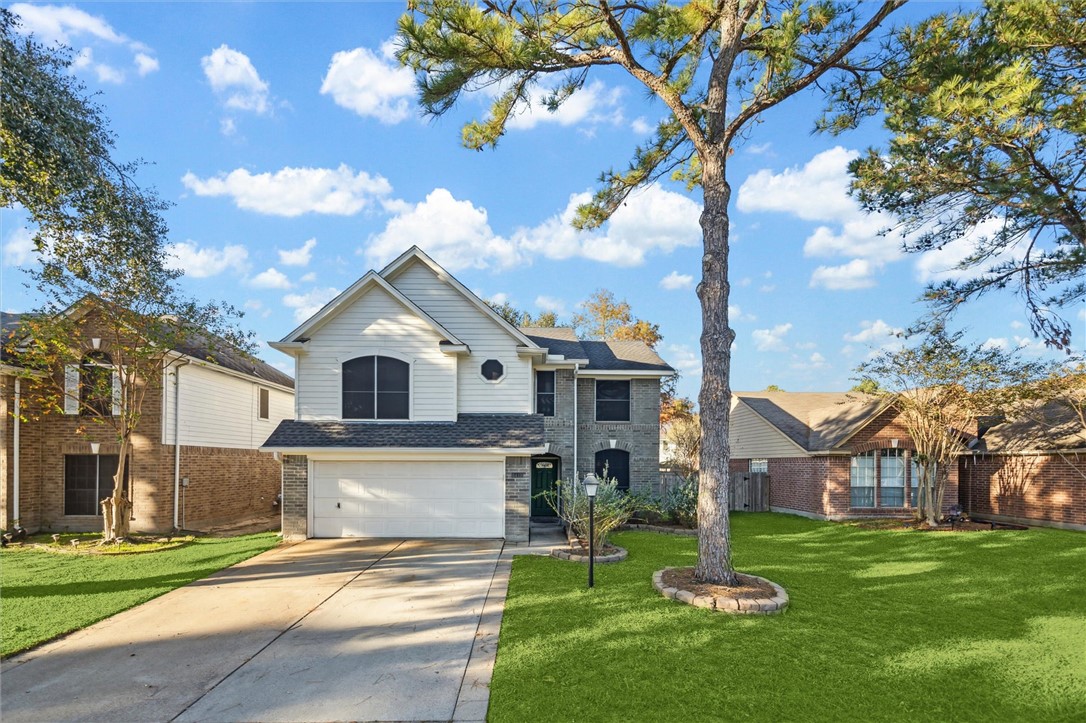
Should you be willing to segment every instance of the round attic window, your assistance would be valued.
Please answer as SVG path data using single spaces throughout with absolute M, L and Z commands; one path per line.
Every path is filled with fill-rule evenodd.
M 482 364 L 481 369 L 481 374 L 485 380 L 493 382 L 499 381 L 504 375 L 504 368 L 501 362 L 493 359 L 489 359 Z

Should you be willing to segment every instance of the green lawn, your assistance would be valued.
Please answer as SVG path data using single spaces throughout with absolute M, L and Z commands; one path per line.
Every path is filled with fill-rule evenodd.
M 138 555 L 78 555 L 53 553 L 27 548 L 19 549 L 9 548 L 0 553 L 0 654 L 7 656 L 71 631 L 79 629 L 271 548 L 279 541 L 274 532 L 229 538 L 200 538 L 182 548 Z
M 627 562 L 596 566 L 596 589 L 586 590 L 586 566 L 547 558 L 518 556 L 514 563 L 493 680 L 489 716 L 491 721 L 546 721 L 895 720 L 1086 720 L 1086 533 L 1050 530 L 943 533 L 873 530 L 776 514 L 733 514 L 736 568 L 768 577 L 788 589 L 791 609 L 778 616 L 728 616 L 663 599 L 651 585 L 651 573 L 666 566 L 693 565 L 697 540 L 643 532 L 616 533 L 613 540 L 630 551 Z

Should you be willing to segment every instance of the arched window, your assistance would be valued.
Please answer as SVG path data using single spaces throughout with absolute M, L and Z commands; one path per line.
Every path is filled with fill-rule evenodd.
M 79 396 L 80 400 L 80 414 L 87 416 L 106 416 L 112 413 L 114 398 L 114 379 L 112 358 L 107 353 L 100 351 L 87 352 L 80 364 Z
M 629 461 L 629 453 L 620 449 L 606 449 L 595 453 L 595 472 L 601 481 L 614 479 L 618 489 L 628 491 L 630 486 Z
M 409 418 L 410 402 L 410 364 L 394 358 L 381 356 L 365 356 L 345 361 L 342 366 L 342 418 L 350 419 L 405 420 Z

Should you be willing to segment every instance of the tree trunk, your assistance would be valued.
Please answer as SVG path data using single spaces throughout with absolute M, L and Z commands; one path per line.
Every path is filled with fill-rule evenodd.
M 108 543 L 126 538 L 130 531 L 131 503 L 125 495 L 124 484 L 124 472 L 127 462 L 129 443 L 125 438 L 120 445 L 117 470 L 113 480 L 113 491 L 110 497 L 102 500 L 101 504 L 103 515 L 103 542 Z
M 737 581 L 731 559 L 729 511 L 729 478 L 730 350 L 734 335 L 728 324 L 728 240 L 729 230 L 728 209 L 730 190 L 725 174 L 726 148 L 702 157 L 702 182 L 704 193 L 704 209 L 700 219 L 704 241 L 703 275 L 696 291 L 701 302 L 703 328 L 701 338 L 703 373 L 699 397 L 701 433 L 698 508 L 698 559 L 694 575 L 698 581 L 724 585 L 735 585 Z

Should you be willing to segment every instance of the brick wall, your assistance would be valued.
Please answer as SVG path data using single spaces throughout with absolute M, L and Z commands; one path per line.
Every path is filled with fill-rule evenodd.
M 595 470 L 595 453 L 610 447 L 610 440 L 616 440 L 615 447 L 630 452 L 630 490 L 637 492 L 656 493 L 659 489 L 659 441 L 660 385 L 658 379 L 631 379 L 631 422 L 595 422 L 595 379 L 578 378 L 578 438 L 577 471 L 582 475 Z
M 215 524 L 270 515 L 279 508 L 275 505 L 281 486 L 281 466 L 271 453 L 245 449 L 181 446 L 181 476 L 189 479 L 189 485 L 183 489 L 182 522 L 185 529 L 205 529 Z M 172 473 L 169 477 L 172 495 Z M 172 453 L 172 447 L 167 447 L 167 453 Z M 168 522 L 172 527 L 172 517 Z
M 282 533 L 285 540 L 298 540 L 308 538 L 308 458 L 304 455 L 283 455 L 282 460 Z
M 573 371 L 569 369 L 555 370 L 556 398 L 555 416 L 544 418 L 545 439 L 551 446 L 550 453 L 558 456 L 561 460 L 559 473 L 562 479 L 572 479 L 578 475 L 573 450 L 574 426 L 573 422 L 574 400 Z
M 980 455 L 961 458 L 959 464 L 960 489 L 959 498 L 961 506 L 971 515 L 1036 524 L 1045 524 L 1086 529 L 1086 454 L 1047 454 L 1022 456 L 996 455 Z
M 530 490 L 530 459 L 526 457 L 505 457 L 505 540 L 512 542 L 529 541 Z

